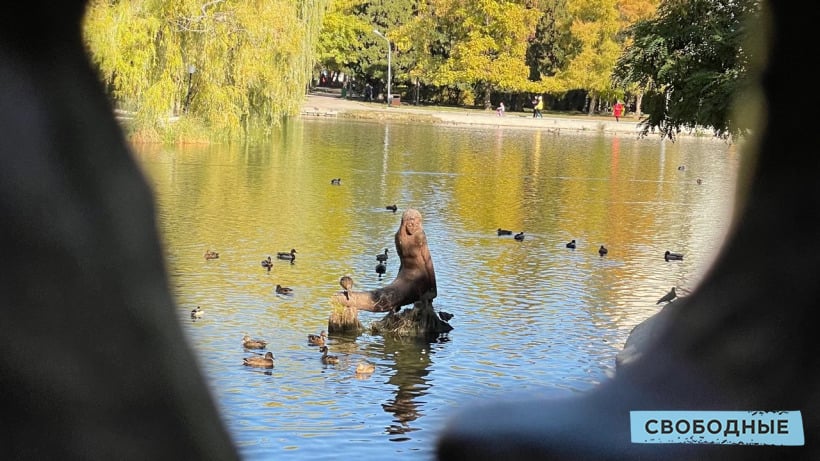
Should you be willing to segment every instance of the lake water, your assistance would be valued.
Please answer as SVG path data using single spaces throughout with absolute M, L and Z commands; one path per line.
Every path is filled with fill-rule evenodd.
M 199 146 L 136 146 L 136 156 L 156 194 L 159 227 L 182 326 L 201 363 L 218 406 L 244 460 L 337 460 L 341 455 L 358 460 L 431 460 L 438 433 L 450 414 L 476 400 L 496 398 L 508 392 L 579 393 L 614 374 L 614 359 L 633 327 L 659 310 L 655 302 L 673 286 L 693 289 L 718 251 L 729 225 L 740 155 L 738 148 L 710 138 L 680 138 L 677 142 L 586 134 L 572 135 L 506 128 L 467 128 L 361 122 L 331 119 L 294 120 L 270 143 L 253 147 Z M 317 347 L 308 345 L 305 336 L 327 328 L 331 296 L 340 290 L 339 276 L 352 275 L 359 291 L 389 284 L 399 267 L 392 238 L 407 207 L 421 212 L 438 280 L 435 308 L 454 314 L 451 333 L 435 340 L 374 336 L 330 337 L 330 352 L 341 357 L 339 365 L 323 365 Z M 276 357 L 276 367 L 269 371 L 244 367 L 241 360 L 253 354 L 240 346 L 243 333 L 267 340 Z M 381 281 L 375 272 L 376 254 L 390 249 L 387 272 Z M 357 379 L 354 366 L 364 359 L 377 365 L 374 374 Z M 495 234 L 498 227 L 526 233 L 524 242 Z M 298 250 L 294 264 L 274 259 L 276 251 Z M 663 261 L 666 249 L 686 254 L 683 261 Z M 359 319 L 366 325 L 384 315 L 362 312 Z M 276 295 L 276 283 L 293 288 L 293 296 Z M 220 252 L 220 259 L 207 261 L 202 257 L 207 248 Z M 273 254 L 275 266 L 268 273 L 259 262 Z M 206 312 L 194 322 L 188 313 L 198 305 Z M 564 247 L 571 238 L 578 242 L 575 251 Z M 601 244 L 610 250 L 603 258 L 597 252 Z M 396 214 L 384 207 L 396 203 Z

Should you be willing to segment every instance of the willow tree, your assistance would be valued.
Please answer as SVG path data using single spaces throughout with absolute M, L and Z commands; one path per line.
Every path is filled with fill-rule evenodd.
M 214 137 L 231 139 L 257 128 L 270 128 L 286 116 L 299 113 L 313 61 L 313 51 L 327 0 L 271 0 L 267 1 L 191 0 L 150 0 L 139 2 L 111 2 L 104 0 L 93 0 L 89 6 L 85 26 L 85 36 L 90 52 L 113 99 L 119 106 L 135 112 L 135 127 L 140 130 L 166 131 L 169 120 L 176 116 L 194 119 L 205 126 Z

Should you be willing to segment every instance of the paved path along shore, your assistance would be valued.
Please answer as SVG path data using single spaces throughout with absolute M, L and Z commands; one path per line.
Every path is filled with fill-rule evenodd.
M 560 134 L 562 132 L 581 132 L 630 135 L 637 137 L 639 133 L 638 123 L 632 119 L 622 119 L 618 123 L 612 117 L 590 116 L 552 116 L 545 114 L 543 118 L 533 118 L 529 112 L 509 112 L 499 117 L 494 110 L 486 111 L 476 109 L 440 108 L 429 106 L 416 106 L 404 104 L 398 107 L 389 107 L 384 103 L 370 103 L 357 100 L 342 99 L 338 94 L 328 93 L 311 93 L 306 99 L 302 109 L 302 117 L 342 117 L 375 119 L 418 120 L 428 119 L 433 123 L 467 126 L 500 127 L 522 128 L 549 131 Z

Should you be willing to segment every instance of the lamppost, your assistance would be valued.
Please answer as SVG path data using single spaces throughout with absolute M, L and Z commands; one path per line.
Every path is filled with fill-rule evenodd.
M 189 82 L 188 83 L 188 89 L 185 102 L 184 111 L 187 114 L 190 102 L 192 86 L 192 77 L 196 70 L 196 68 L 192 63 L 188 67 Z
M 392 74 L 391 67 L 392 69 L 391 62 L 391 44 L 388 38 L 376 29 L 374 29 L 374 33 L 385 40 L 387 43 L 388 58 L 387 77 L 387 101 L 388 105 L 392 102 L 391 85 Z

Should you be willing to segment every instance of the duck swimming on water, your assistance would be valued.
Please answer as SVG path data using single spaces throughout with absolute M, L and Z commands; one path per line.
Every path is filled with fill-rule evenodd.
M 278 252 L 277 254 L 277 258 L 281 260 L 288 260 L 292 262 L 292 264 L 295 260 L 296 252 L 298 252 L 294 249 L 291 249 L 290 252 Z
M 326 331 L 322 330 L 319 334 L 308 334 L 307 337 L 308 343 L 311 345 L 316 345 L 321 346 L 325 345 L 327 335 Z
M 338 364 L 339 360 L 338 356 L 334 355 L 328 355 L 328 347 L 323 345 L 319 350 L 323 354 L 321 359 L 324 364 Z
M 242 342 L 244 348 L 249 349 L 264 349 L 267 345 L 267 341 L 259 339 L 253 339 L 248 335 L 244 335 Z
M 674 253 L 667 250 L 664 255 L 664 259 L 667 261 L 674 260 L 683 260 L 683 255 L 679 253 Z
M 243 359 L 243 365 L 248 366 L 262 368 L 274 368 L 274 356 L 272 352 L 268 351 L 264 356 L 255 356 L 247 357 Z
M 380 262 L 376 265 L 375 270 L 378 275 L 380 280 L 381 280 L 382 277 L 386 272 L 387 265 L 383 262 Z

